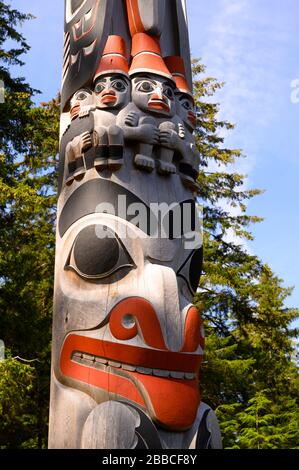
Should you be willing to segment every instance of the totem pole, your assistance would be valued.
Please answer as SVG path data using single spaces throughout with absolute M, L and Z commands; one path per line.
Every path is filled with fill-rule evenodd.
M 65 0 L 65 32 L 61 128 L 58 214 L 57 226 L 49 448 L 122 449 L 149 448 L 220 448 L 221 440 L 217 420 L 212 410 L 199 399 L 199 370 L 203 359 L 204 335 L 199 310 L 191 304 L 201 272 L 203 254 L 196 200 L 199 159 L 194 136 L 196 117 L 193 98 L 188 33 L 184 0 Z

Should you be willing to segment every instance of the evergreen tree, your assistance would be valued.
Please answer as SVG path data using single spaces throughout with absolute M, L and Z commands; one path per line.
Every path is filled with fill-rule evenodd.
M 249 254 L 244 243 L 253 238 L 248 229 L 250 224 L 260 222 L 260 218 L 247 214 L 246 201 L 262 192 L 258 190 L 243 190 L 245 176 L 231 171 L 231 166 L 237 159 L 243 157 L 239 151 L 225 148 L 221 133 L 223 129 L 229 130 L 233 128 L 231 124 L 217 119 L 218 105 L 206 101 L 221 85 L 211 78 L 195 81 L 199 120 L 197 134 L 197 143 L 202 156 L 201 172 L 199 177 L 200 195 L 204 208 L 204 274 L 195 300 L 205 319 L 207 337 L 206 358 L 202 374 L 202 387 L 203 399 L 219 412 L 225 446 L 245 448 L 272 448 L 295 447 L 299 445 L 298 424 L 298 373 L 294 359 L 294 341 L 298 334 L 298 329 L 292 329 L 293 322 L 299 315 L 298 309 L 287 309 L 284 303 L 293 290 L 282 287 L 282 281 L 275 276 L 269 267 L 256 257 Z M 204 67 L 195 62 L 193 71 L 197 74 L 204 72 Z M 259 420 L 257 425 L 254 420 L 254 416 Z M 208 171 L 216 167 L 219 171 Z
M 5 83 L 5 103 L 0 105 L 0 313 L 0 338 L 5 341 L 7 357 L 10 353 L 12 357 L 1 364 L 0 392 L 0 447 L 41 447 L 46 445 L 48 412 L 51 316 L 53 273 L 55 204 L 56 199 L 54 182 L 56 178 L 59 106 L 56 100 L 35 108 L 32 100 L 34 92 L 24 79 L 12 77 L 10 70 L 12 65 L 22 65 L 20 56 L 30 48 L 17 28 L 32 16 L 19 13 L 4 2 L 0 2 L 0 79 Z M 17 47 L 6 50 L 7 39 L 14 41 Z

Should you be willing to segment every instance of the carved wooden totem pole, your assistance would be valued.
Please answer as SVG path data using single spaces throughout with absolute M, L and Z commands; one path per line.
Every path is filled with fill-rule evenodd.
M 61 128 L 59 196 L 57 230 L 49 448 L 133 449 L 138 448 L 216 448 L 222 446 L 218 425 L 213 411 L 199 400 L 199 369 L 203 358 L 204 338 L 200 313 L 191 302 L 200 277 L 202 261 L 200 223 L 195 203 L 197 187 L 196 180 L 199 162 L 193 134 L 196 122 L 192 88 L 189 43 L 184 0 L 65 0 L 65 33 Z

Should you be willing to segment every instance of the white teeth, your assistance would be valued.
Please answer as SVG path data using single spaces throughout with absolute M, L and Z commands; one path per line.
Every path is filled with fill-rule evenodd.
M 136 367 L 129 365 L 125 364 L 121 364 L 123 365 L 121 366 L 124 370 L 133 372 L 136 371 Z
M 87 354 L 83 354 L 83 359 L 89 361 L 89 362 L 93 362 L 94 360 L 93 356 L 91 356 Z
M 195 379 L 196 375 L 193 373 L 185 373 L 185 377 L 186 379 L 191 380 Z
M 165 370 L 155 369 L 153 369 L 153 375 L 160 377 L 168 377 L 170 376 L 170 372 Z
M 152 369 L 148 368 L 140 367 L 138 367 L 136 368 L 137 372 L 142 373 L 140 374 L 152 375 L 152 371 L 153 373 Z
M 77 358 L 81 359 L 82 356 L 81 353 L 77 352 L 74 352 L 72 356 L 72 358 Z
M 170 373 L 170 377 L 177 379 L 183 379 L 185 375 L 185 373 L 183 372 L 179 372 L 171 371 Z
M 159 369 L 153 369 L 139 366 L 135 366 L 127 364 L 122 364 L 118 362 L 99 357 L 93 356 L 92 355 L 78 352 L 74 352 L 72 355 L 72 359 L 82 364 L 90 366 L 92 362 L 96 368 L 98 366 L 108 365 L 115 368 L 120 368 L 126 371 L 133 372 L 137 372 L 141 374 L 148 375 L 153 375 L 157 377 L 167 378 L 169 377 L 177 379 L 182 379 L 193 380 L 196 378 L 196 374 L 192 373 L 186 373 L 178 371 L 171 371 Z
M 110 361 L 108 361 L 108 364 L 113 367 L 118 368 L 122 367 L 121 366 L 121 363 Z
M 106 359 L 98 357 L 95 357 L 95 362 L 99 362 L 98 363 L 106 365 L 108 362 Z

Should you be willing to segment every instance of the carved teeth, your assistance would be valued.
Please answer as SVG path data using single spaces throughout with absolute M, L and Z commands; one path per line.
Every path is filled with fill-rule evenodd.
M 114 361 L 84 353 L 78 352 L 74 352 L 72 355 L 72 360 L 85 365 L 92 366 L 96 368 L 100 368 L 104 369 L 103 366 L 109 366 L 131 372 L 137 372 L 144 375 L 153 375 L 157 377 L 165 378 L 172 377 L 170 378 L 181 379 L 193 380 L 196 378 L 196 374 L 192 373 L 187 373 L 179 371 L 171 371 L 159 369 L 153 369 L 139 366 L 135 366 Z
M 118 368 L 122 367 L 121 366 L 121 363 L 116 362 L 112 361 L 108 361 L 108 364 L 113 367 Z
M 95 362 L 99 362 L 98 363 L 106 365 L 108 362 L 108 360 L 103 358 L 97 357 L 95 357 Z
M 94 362 L 94 357 L 87 354 L 83 354 L 83 359 L 90 362 Z
M 170 372 L 165 370 L 155 369 L 153 369 L 153 375 L 160 377 L 168 377 L 170 376 Z
M 133 372 L 136 371 L 136 367 L 134 366 L 129 365 L 125 364 L 122 364 L 122 369 L 124 369 L 124 370 Z
M 77 352 L 74 352 L 72 356 L 73 359 L 81 359 L 82 356 L 81 353 Z
M 196 375 L 193 373 L 185 373 L 185 377 L 187 380 L 191 380 L 195 379 Z
M 142 373 L 140 374 L 152 375 L 153 371 L 152 369 L 148 368 L 140 367 L 138 367 L 136 368 L 137 372 Z
M 170 374 L 171 377 L 177 379 L 183 379 L 185 377 L 185 373 L 183 372 L 179 372 L 171 371 Z

